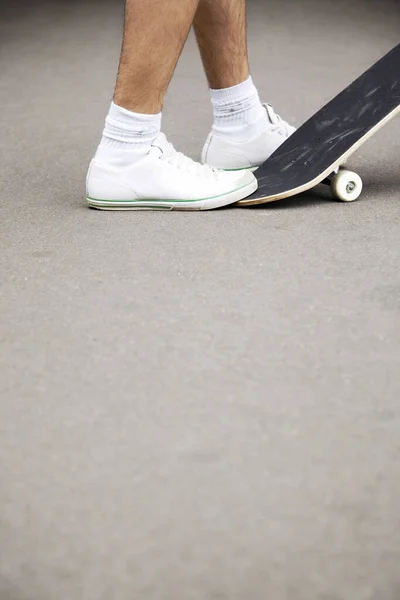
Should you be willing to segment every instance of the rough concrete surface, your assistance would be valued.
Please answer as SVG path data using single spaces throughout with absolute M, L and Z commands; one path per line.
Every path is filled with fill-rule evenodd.
M 395 120 L 371 139 L 350 161 L 366 183 L 362 200 L 353 204 L 331 202 L 328 190 L 254 209 L 231 208 L 206 213 L 98 212 L 85 208 L 84 180 L 88 163 L 98 141 L 114 84 L 122 24 L 122 2 L 78 0 L 63 4 L 51 1 L 9 6 L 0 17 L 0 190 L 1 194 L 0 403 L 0 600 L 400 600 L 400 318 L 400 206 L 399 202 L 400 120 Z M 262 0 L 249 3 L 249 40 L 253 76 L 262 97 L 287 119 L 298 125 L 399 41 L 400 5 L 395 1 Z M 211 105 L 193 37 L 188 42 L 166 101 L 163 129 L 178 148 L 197 158 L 211 123 Z

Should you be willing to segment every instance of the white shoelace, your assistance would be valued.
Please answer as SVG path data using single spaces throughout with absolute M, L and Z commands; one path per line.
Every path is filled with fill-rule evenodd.
M 200 163 L 193 160 L 182 153 L 177 151 L 172 144 L 165 138 L 160 159 L 166 161 L 172 166 L 178 169 L 181 169 L 197 177 L 203 177 L 209 179 L 212 177 L 216 177 L 218 170 L 208 165 L 203 165 Z
M 276 113 L 271 105 L 265 103 L 263 105 L 267 112 L 269 120 L 271 124 L 271 129 L 274 133 L 276 131 L 287 137 L 296 129 L 290 125 L 285 121 Z

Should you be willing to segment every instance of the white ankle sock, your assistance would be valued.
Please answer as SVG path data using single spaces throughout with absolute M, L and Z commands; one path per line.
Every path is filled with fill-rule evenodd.
M 106 120 L 102 138 L 96 153 L 95 159 L 103 163 L 115 166 L 126 166 L 135 162 L 147 155 L 155 139 L 160 132 L 161 124 L 161 113 L 153 115 L 141 114 L 132 112 L 117 105 L 112 102 Z
M 215 134 L 226 139 L 239 142 L 245 141 L 262 133 L 268 126 L 268 117 L 265 109 L 261 103 L 257 90 L 250 76 L 245 82 L 229 88 L 218 90 L 211 90 L 211 97 L 214 115 L 214 121 L 213 130 Z

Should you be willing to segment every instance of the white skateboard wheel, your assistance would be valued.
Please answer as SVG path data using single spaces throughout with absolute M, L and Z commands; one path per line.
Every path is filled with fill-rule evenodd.
M 342 201 L 350 202 L 358 199 L 362 191 L 363 185 L 361 177 L 356 173 L 343 169 L 342 169 L 332 178 L 331 185 L 331 190 L 334 197 Z

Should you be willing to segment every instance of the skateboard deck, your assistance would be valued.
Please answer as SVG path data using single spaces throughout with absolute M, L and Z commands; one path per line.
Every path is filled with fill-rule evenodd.
M 349 171 L 338 169 L 355 151 L 379 129 L 400 111 L 400 43 L 315 114 L 290 136 L 255 173 L 259 183 L 258 190 L 237 204 L 244 205 L 255 205 L 284 199 L 306 191 L 323 182 L 330 183 L 335 198 L 348 201 L 355 200 L 361 192 L 362 182 L 358 175 Z

